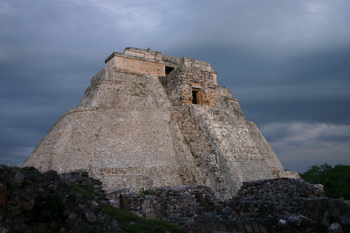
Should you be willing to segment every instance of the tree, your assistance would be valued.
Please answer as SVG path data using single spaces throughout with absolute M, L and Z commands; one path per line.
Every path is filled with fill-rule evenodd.
M 322 184 L 324 187 L 324 191 L 326 196 L 332 198 L 338 198 L 343 197 L 346 199 L 350 199 L 350 166 L 346 165 L 336 165 L 334 168 L 327 163 L 321 165 L 316 165 L 312 166 L 304 173 L 299 174 L 301 178 L 313 184 Z

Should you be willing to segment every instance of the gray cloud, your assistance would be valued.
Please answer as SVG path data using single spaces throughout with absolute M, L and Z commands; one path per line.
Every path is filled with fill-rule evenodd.
M 238 98 L 248 120 L 256 122 L 276 152 L 285 167 L 291 170 L 303 171 L 309 166 L 321 162 L 350 164 L 349 135 L 341 130 L 347 130 L 350 124 L 350 77 L 350 33 L 348 29 L 350 1 L 311 0 L 263 1 L 224 0 L 219 3 L 207 0 L 177 1 L 162 1 L 58 0 L 48 1 L 2 0 L 0 4 L 0 84 L 0 163 L 9 163 L 17 165 L 23 162 L 62 114 L 78 105 L 92 77 L 104 67 L 104 59 L 114 51 L 122 52 L 126 46 L 150 48 L 171 56 L 181 57 L 185 56 L 210 62 L 218 73 L 218 83 L 231 89 L 234 97 Z M 295 142 L 294 137 L 303 138 L 303 143 Z M 311 137 L 310 132 L 319 132 L 318 137 Z M 304 130 L 295 130 L 298 125 Z M 327 130 L 322 131 L 323 126 L 328 126 Z
M 278 152 L 284 151 L 279 157 L 283 165 L 287 168 L 290 166 L 295 170 L 299 172 L 305 171 L 312 162 L 319 165 L 324 163 L 328 163 L 333 166 L 347 160 L 350 147 L 350 125 L 333 125 L 321 123 L 316 123 L 310 124 L 295 122 L 289 123 L 276 123 L 268 124 L 261 128 L 262 132 L 268 135 L 272 136 L 270 142 L 272 147 Z M 302 160 L 305 163 L 301 163 Z

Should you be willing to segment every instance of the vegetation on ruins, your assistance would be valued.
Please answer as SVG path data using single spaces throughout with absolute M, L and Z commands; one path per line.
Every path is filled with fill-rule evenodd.
M 87 232 L 91 233 L 96 232 L 160 232 L 164 233 L 169 232 L 181 232 L 180 227 L 172 223 L 159 220 L 154 220 L 142 218 L 127 210 L 118 208 L 111 207 L 104 196 L 102 186 L 98 185 L 101 182 L 88 177 L 87 172 L 84 176 L 79 173 L 71 173 L 62 178 L 56 172 L 52 170 L 45 173 L 41 173 L 33 167 L 17 168 L 19 167 L 9 167 L 5 165 L 0 165 L 0 232 L 16 233 L 29 232 Z M 145 194 L 149 190 L 144 190 Z
M 141 188 L 139 194 L 142 195 L 150 195 L 151 193 L 147 190 L 146 190 L 143 188 Z
M 308 170 L 304 173 L 299 174 L 301 178 L 313 184 L 322 184 L 324 187 L 324 191 L 326 196 L 332 198 L 339 198 L 343 197 L 348 200 L 350 199 L 350 165 L 342 165 L 340 164 L 333 167 L 326 163 L 324 165 L 318 165 L 310 166 Z

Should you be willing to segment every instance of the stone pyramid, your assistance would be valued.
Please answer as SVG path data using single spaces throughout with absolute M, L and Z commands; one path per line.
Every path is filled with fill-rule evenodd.
M 101 180 L 106 191 L 128 188 L 133 191 L 155 187 L 192 184 L 206 185 L 212 188 L 217 196 L 224 199 L 235 194 L 244 181 L 285 177 L 299 178 L 297 173 L 285 171 L 276 155 L 257 127 L 255 123 L 246 120 L 237 99 L 233 98 L 229 89 L 217 85 L 217 74 L 209 63 L 188 58 L 190 57 L 179 58 L 167 56 L 155 51 L 127 47 L 123 53 L 114 52 L 105 61 L 106 67 L 93 77 L 79 105 L 62 116 L 36 148 L 22 166 L 33 166 L 44 172 L 53 169 L 60 173 L 76 171 L 87 171 L 93 177 Z

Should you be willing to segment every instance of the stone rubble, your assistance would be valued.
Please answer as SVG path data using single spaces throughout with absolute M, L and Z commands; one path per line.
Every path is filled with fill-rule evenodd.
M 63 174 L 62 177 L 58 176 L 56 171 L 49 171 L 43 174 L 33 167 L 22 169 L 0 165 L 0 233 L 13 232 L 22 232 L 26 233 L 37 232 L 43 232 L 47 233 L 54 232 L 66 233 L 91 232 L 121 232 L 117 220 L 110 218 L 107 213 L 100 205 L 108 202 L 102 189 L 101 182 L 88 177 L 87 173 L 78 173 Z M 83 195 L 75 190 L 73 186 L 90 190 L 92 191 Z M 99 198 L 99 204 L 94 200 L 95 196 Z
M 350 207 L 340 199 L 330 199 L 324 196 L 324 192 L 303 180 L 286 178 L 273 179 L 244 182 L 242 187 L 238 191 L 236 196 L 223 201 L 215 196 L 213 190 L 209 187 L 201 185 L 189 185 L 162 187 L 146 190 L 141 187 L 139 195 L 126 189 L 105 193 L 102 188 L 100 181 L 89 177 L 87 172 L 64 173 L 60 176 L 54 171 L 49 171 L 43 174 L 34 168 L 13 168 L 1 165 L 0 170 L 0 232 L 60 232 L 64 233 L 93 232 L 123 232 L 119 226 L 117 220 L 110 217 L 105 209 L 100 207 L 108 203 L 112 207 L 128 209 L 143 218 L 166 220 L 177 224 L 185 232 L 217 233 L 238 232 L 350 232 Z M 79 192 L 80 187 L 91 192 Z M 137 222 L 130 221 L 131 226 Z
M 199 228 L 199 224 L 196 220 L 206 215 L 210 218 L 215 216 L 213 211 L 219 211 L 222 206 L 215 197 L 210 187 L 199 185 L 184 185 L 182 186 L 172 186 L 146 190 L 153 195 L 142 195 L 131 192 L 127 189 L 107 193 L 107 196 L 110 200 L 111 206 L 118 208 L 125 208 L 128 210 L 133 212 L 141 217 L 155 219 L 159 219 L 176 223 L 178 225 L 186 232 L 190 232 L 194 229 Z
M 225 201 L 217 200 L 209 187 L 198 185 L 175 186 L 150 189 L 137 194 L 125 189 L 107 193 L 107 196 L 114 207 L 126 208 L 142 217 L 166 220 L 176 223 L 186 232 L 293 232 L 350 232 L 350 207 L 341 200 L 328 199 L 323 192 L 307 182 L 300 179 L 280 178 L 247 182 L 243 184 L 237 195 Z M 144 195 L 147 193 L 152 195 Z

